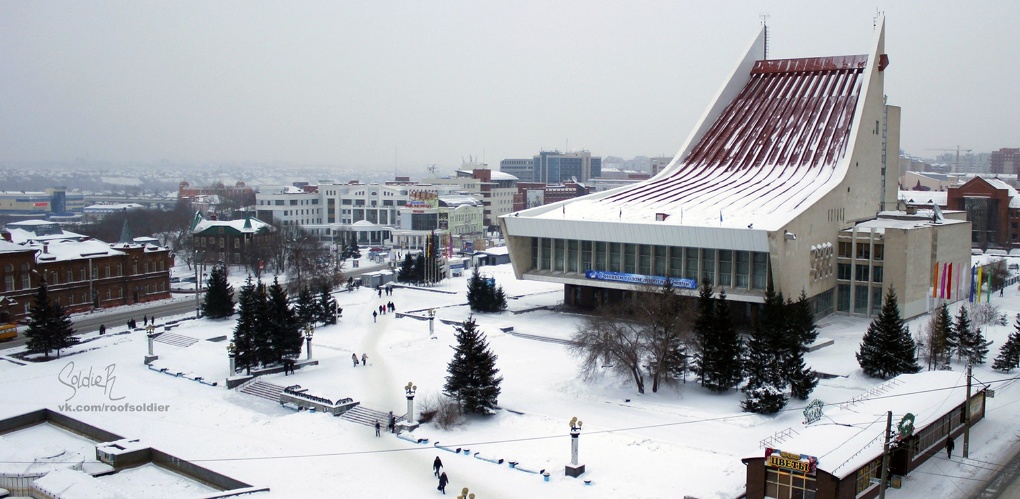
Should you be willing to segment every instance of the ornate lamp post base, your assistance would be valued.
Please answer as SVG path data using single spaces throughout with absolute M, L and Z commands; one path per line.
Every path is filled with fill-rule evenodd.
M 569 464 L 565 466 L 565 475 L 572 477 L 578 477 L 584 473 L 585 473 L 585 465 L 581 464 L 582 465 L 573 465 Z

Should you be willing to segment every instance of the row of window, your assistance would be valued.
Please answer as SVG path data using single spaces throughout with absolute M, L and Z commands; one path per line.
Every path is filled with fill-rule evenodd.
M 596 270 L 643 275 L 693 279 L 697 281 L 706 276 L 719 286 L 741 288 L 766 289 L 769 262 L 768 253 L 706 248 L 674 247 L 642 244 L 568 240 L 544 238 L 531 238 L 531 268 L 535 270 L 581 273 L 587 270 Z
M 845 312 L 860 315 L 870 315 L 875 316 L 879 314 L 881 308 L 883 296 L 883 290 L 881 286 L 858 285 L 854 286 L 852 292 L 850 284 L 837 284 L 837 295 L 836 312 Z M 869 295 L 872 300 L 869 307 Z
M 200 237 L 198 241 L 201 248 L 217 248 L 217 237 Z M 219 237 L 218 244 L 218 248 L 222 249 L 226 248 L 226 239 L 223 237 Z M 235 250 L 240 249 L 241 238 L 233 238 L 233 246 Z
M 867 282 L 882 283 L 884 278 L 884 267 L 880 266 L 870 266 L 866 264 L 859 264 L 853 265 L 845 263 L 839 263 L 837 266 L 837 279 L 842 280 L 853 280 L 856 282 Z
M 93 265 L 91 276 L 89 274 L 86 267 L 79 267 L 76 281 L 74 269 L 65 269 L 63 282 L 60 278 L 60 274 L 56 271 L 51 271 L 45 276 L 49 285 L 54 285 L 64 283 L 84 282 L 90 279 L 99 279 L 124 276 L 122 263 L 117 263 L 115 269 L 109 264 L 103 265 L 101 274 L 99 265 Z M 15 285 L 19 280 L 12 274 L 14 266 L 10 264 L 5 265 L 4 289 L 7 293 L 19 289 L 29 289 L 33 287 L 31 283 L 31 275 L 28 271 L 28 264 L 22 264 L 22 272 L 20 276 L 20 288 Z M 165 271 L 165 263 L 162 259 L 155 262 L 143 262 L 143 273 Z M 138 274 L 138 261 L 132 263 L 133 274 Z
M 167 292 L 167 288 L 166 283 L 160 282 L 161 283 L 147 284 L 139 289 L 140 294 L 149 295 L 147 294 Z M 76 297 L 74 294 L 68 295 L 68 301 L 67 306 L 70 307 L 89 304 L 87 293 L 82 293 Z M 114 296 L 113 289 L 107 288 L 103 295 L 103 300 L 124 299 L 124 290 L 121 288 L 116 288 L 116 293 Z M 24 303 L 23 313 L 27 315 L 30 313 L 31 302 Z M 61 296 L 55 294 L 52 298 L 55 303 L 63 306 Z
M 855 243 L 848 241 L 840 241 L 838 244 L 838 257 L 843 258 L 872 259 L 877 261 L 884 260 L 884 244 L 872 244 L 868 241 Z M 874 252 L 872 256 L 872 248 Z

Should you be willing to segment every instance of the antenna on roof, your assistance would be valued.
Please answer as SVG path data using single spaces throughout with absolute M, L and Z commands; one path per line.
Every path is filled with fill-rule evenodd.
M 873 19 L 873 29 L 877 28 L 877 23 L 878 19 L 884 17 L 884 11 L 882 11 L 876 8 L 876 15 Z
M 764 29 L 764 47 L 763 60 L 768 60 L 768 32 L 767 21 L 770 17 L 770 14 L 767 12 L 760 12 L 759 16 L 761 20 L 761 23 Z

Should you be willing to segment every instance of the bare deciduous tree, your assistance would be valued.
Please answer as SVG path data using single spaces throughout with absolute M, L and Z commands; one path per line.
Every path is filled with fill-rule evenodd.
M 572 344 L 568 347 L 580 360 L 581 373 L 584 380 L 589 381 L 597 377 L 605 366 L 618 374 L 631 377 L 635 383 L 639 393 L 644 393 L 644 378 L 641 368 L 641 360 L 645 348 L 640 328 L 635 324 L 625 322 L 619 319 L 621 312 L 619 307 L 606 307 L 603 313 L 587 317 L 571 338 Z

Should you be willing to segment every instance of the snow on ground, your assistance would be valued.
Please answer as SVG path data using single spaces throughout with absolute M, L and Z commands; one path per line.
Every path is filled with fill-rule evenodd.
M 506 334 L 500 328 L 513 327 L 513 332 L 561 339 L 569 337 L 582 317 L 551 310 L 563 300 L 561 285 L 516 281 L 509 265 L 482 268 L 483 275 L 493 276 L 511 298 L 506 313 L 474 315 L 486 334 L 504 379 L 498 414 L 445 431 L 427 424 L 415 432 L 432 440 L 423 446 L 387 435 L 376 439 L 373 429 L 326 415 L 292 411 L 270 401 L 152 371 L 141 363 L 147 347 L 144 333 L 108 335 L 87 343 L 82 353 L 44 363 L 19 366 L 0 360 L 0 418 L 40 408 L 101 403 L 160 404 L 170 406 L 161 412 L 71 412 L 74 417 L 257 486 L 272 488 L 260 498 L 336 495 L 355 497 L 438 494 L 431 462 L 439 454 L 450 478 L 449 493 L 456 496 L 465 486 L 479 498 L 522 497 L 590 498 L 735 497 L 743 492 L 746 469 L 739 459 L 763 454 L 759 441 L 787 428 L 802 428 L 801 402 L 792 401 L 789 411 L 770 417 L 741 413 L 739 393 L 716 395 L 700 389 L 694 381 L 640 396 L 626 380 L 604 375 L 587 384 L 578 378 L 576 361 L 563 345 Z M 467 274 L 430 289 L 396 288 L 391 297 L 366 288 L 335 294 L 344 311 L 339 324 L 315 329 L 312 354 L 320 363 L 289 376 L 269 375 L 264 380 L 281 385 L 300 384 L 314 394 L 330 398 L 352 397 L 368 408 L 403 414 L 407 408 L 403 388 L 409 380 L 418 386 L 416 403 L 441 392 L 452 351 L 454 329 L 441 321 L 461 321 L 470 315 L 465 298 Z M 987 364 L 975 368 L 975 377 L 997 389 L 996 397 L 987 403 L 987 418 L 971 432 L 971 461 L 935 459 L 906 478 L 904 489 L 891 491 L 888 497 L 911 498 L 959 497 L 967 495 L 1018 449 L 1020 391 L 1009 375 L 991 371 Z M 833 315 L 820 321 L 820 338 L 833 339 L 833 345 L 808 354 L 809 365 L 836 378 L 823 380 L 813 395 L 831 405 L 868 391 L 883 382 L 862 375 L 854 356 L 868 321 Z M 208 341 L 231 334 L 234 321 L 186 320 L 170 332 L 200 340 L 186 348 L 155 342 L 155 367 L 221 381 L 227 376 L 226 341 Z M 569 420 L 576 415 L 584 424 L 580 440 L 580 458 L 593 485 L 563 475 L 563 466 L 570 461 Z M 435 442 L 517 462 L 525 469 L 551 471 L 548 484 L 538 475 L 434 448 Z M 436 309 L 435 339 L 429 338 L 428 321 L 386 313 L 373 322 L 371 311 L 391 300 L 399 311 L 424 319 L 429 308 Z M 90 371 L 109 375 L 104 386 L 69 388 L 69 373 Z M 1020 292 L 1010 288 L 1004 298 L 992 298 L 1011 318 L 1020 310 Z M 986 336 L 994 341 L 988 364 L 1012 329 L 1011 325 L 989 327 Z M 132 484 L 118 484 L 130 496 L 147 496 L 149 492 Z M 368 354 L 369 366 L 353 367 L 350 356 Z M 56 439 L 40 438 L 42 445 L 58 444 Z

